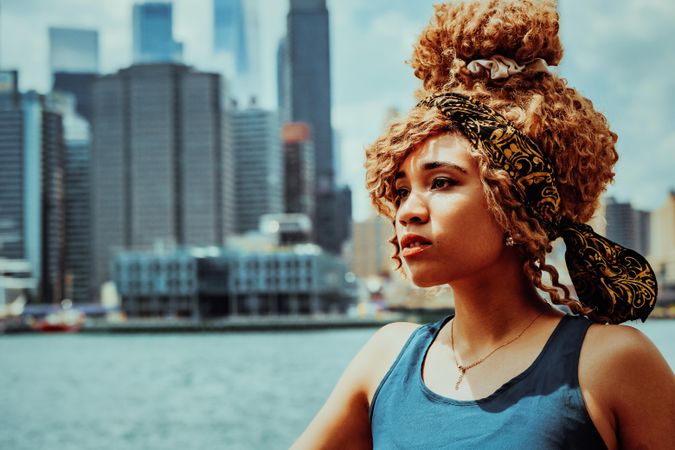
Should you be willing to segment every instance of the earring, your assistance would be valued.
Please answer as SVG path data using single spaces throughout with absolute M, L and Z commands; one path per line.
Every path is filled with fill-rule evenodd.
M 505 241 L 505 245 L 510 247 L 515 245 L 515 242 L 510 234 L 507 234 Z

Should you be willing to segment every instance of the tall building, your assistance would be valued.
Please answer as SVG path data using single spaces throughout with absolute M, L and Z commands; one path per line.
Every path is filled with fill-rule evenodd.
M 287 85 L 285 103 L 282 108 L 291 121 L 310 123 L 315 149 L 315 171 L 316 213 L 314 218 L 317 242 L 325 250 L 339 255 L 343 242 L 348 238 L 349 228 L 342 225 L 350 221 L 351 217 L 341 217 L 351 213 L 351 205 L 345 209 L 344 201 L 352 196 L 344 194 L 344 189 L 337 192 L 335 180 L 335 163 L 331 119 L 331 91 L 330 68 L 329 17 L 325 0 L 291 0 L 287 21 L 286 51 L 282 51 L 282 74 L 288 74 L 287 81 L 281 76 L 281 83 Z
M 649 250 L 649 213 L 644 211 L 637 210 L 632 207 L 630 203 L 620 202 L 610 196 L 606 201 L 605 211 L 607 223 L 606 234 L 609 239 L 638 252 L 645 255 Z
M 179 64 L 145 64 L 131 67 L 98 79 L 94 85 L 93 142 L 92 166 L 93 188 L 94 279 L 96 287 L 110 279 L 110 265 L 115 251 L 123 249 L 141 250 L 161 246 L 185 245 L 190 246 L 224 245 L 225 235 L 233 232 L 234 223 L 233 210 L 234 163 L 231 144 L 226 135 L 226 123 L 220 102 L 220 75 L 198 72 Z
M 284 212 L 283 155 L 281 147 L 281 131 L 276 113 L 253 107 L 241 110 L 233 110 L 228 113 L 232 136 L 232 143 L 235 154 L 235 182 L 237 221 L 236 229 L 238 233 L 258 230 L 261 215 Z
M 290 89 L 287 108 L 289 109 L 291 120 L 305 122 L 311 124 L 313 140 L 315 144 L 316 180 L 319 193 L 330 191 L 334 185 L 333 144 L 331 121 L 331 93 L 329 27 L 329 15 L 325 0 L 291 0 L 287 21 L 288 66 Z
M 670 288 L 668 299 L 675 302 L 675 191 L 671 191 L 668 195 L 663 205 L 652 212 L 650 225 L 651 237 L 649 259 L 656 273 L 660 284 L 659 289 L 659 300 L 666 298 L 665 291 Z
M 258 0 L 213 0 L 213 63 L 217 69 L 229 82 L 228 96 L 242 103 L 248 103 L 252 98 L 260 96 L 259 37 Z
M 90 121 L 91 117 L 91 86 L 99 71 L 99 39 L 97 31 L 84 29 L 50 27 L 49 32 L 50 64 L 52 80 L 52 91 L 58 91 L 69 92 L 75 94 L 77 113 Z
M 394 253 L 394 248 L 388 241 L 394 233 L 393 227 L 389 220 L 379 215 L 374 214 L 366 220 L 362 222 L 357 222 L 353 224 L 352 246 L 352 256 L 351 269 L 354 274 L 363 279 L 376 276 L 385 276 L 393 271 L 394 263 L 390 256 Z
M 96 30 L 56 27 L 49 27 L 49 56 L 50 68 L 52 73 L 62 72 L 71 73 L 99 73 L 99 36 Z
M 16 71 L 0 71 L 0 257 L 17 260 L 26 258 L 25 245 L 26 239 L 24 223 L 26 214 L 24 212 L 27 207 L 24 190 L 25 167 L 24 130 L 24 118 L 18 86 L 18 75 Z
M 226 53 L 230 55 L 234 73 L 243 74 L 248 72 L 249 67 L 248 41 L 247 37 L 245 9 L 244 10 L 243 0 L 213 0 L 213 48 L 215 53 Z
M 314 183 L 314 151 L 309 124 L 301 123 L 288 123 L 284 125 L 282 132 L 284 163 L 284 193 L 285 213 L 301 213 L 313 218 L 315 208 L 313 191 Z
M 32 276 L 36 281 L 36 290 L 31 293 L 35 299 L 50 303 L 62 301 L 63 295 L 65 259 L 65 241 L 64 176 L 64 152 L 61 116 L 49 108 L 43 97 L 33 91 L 21 96 L 19 101 L 8 101 L 19 98 L 16 72 L 0 72 L 0 241 L 0 258 L 28 262 Z M 11 79 L 14 84 L 6 83 Z
M 65 147 L 65 191 L 65 266 L 64 297 L 80 304 L 90 302 L 92 297 L 91 275 L 92 259 L 91 236 L 91 187 L 90 166 L 91 144 L 89 123 L 77 113 L 75 107 L 76 99 L 71 93 L 53 92 L 48 98 L 51 107 L 62 115 Z
M 183 44 L 174 40 L 173 33 L 173 5 L 169 2 L 147 2 L 135 4 L 133 8 L 133 59 L 135 64 L 146 63 L 178 62 L 182 61 Z
M 290 87 L 288 71 L 289 67 L 287 63 L 288 59 L 288 50 L 286 37 L 283 37 L 279 42 L 277 49 L 276 59 L 277 69 L 276 79 L 277 89 L 277 103 L 280 116 L 282 123 L 289 122 L 290 120 L 288 108 L 288 99 Z

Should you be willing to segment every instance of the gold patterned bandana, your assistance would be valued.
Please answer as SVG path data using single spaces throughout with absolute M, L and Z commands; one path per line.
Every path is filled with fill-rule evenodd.
M 569 273 L 580 301 L 595 311 L 588 316 L 597 321 L 604 322 L 603 317 L 609 318 L 609 322 L 615 324 L 639 318 L 644 322 L 655 306 L 657 294 L 657 281 L 651 266 L 639 253 L 621 246 L 594 232 L 590 226 L 560 216 L 560 196 L 557 188 L 555 170 L 535 143 L 498 113 L 485 105 L 460 94 L 442 93 L 431 96 L 420 102 L 418 106 L 436 107 L 455 124 L 473 146 L 484 153 L 494 167 L 507 171 L 514 182 L 515 193 L 531 215 L 541 223 L 551 241 L 562 236 L 566 245 L 565 258 Z

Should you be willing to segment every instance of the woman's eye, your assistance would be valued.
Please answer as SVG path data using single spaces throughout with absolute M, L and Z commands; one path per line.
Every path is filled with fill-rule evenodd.
M 435 178 L 432 183 L 432 187 L 440 187 L 440 188 L 448 186 L 455 185 L 456 181 L 452 179 L 446 178 Z
M 404 188 L 400 188 L 395 190 L 395 193 L 398 198 L 403 198 L 407 195 L 408 191 L 408 189 Z

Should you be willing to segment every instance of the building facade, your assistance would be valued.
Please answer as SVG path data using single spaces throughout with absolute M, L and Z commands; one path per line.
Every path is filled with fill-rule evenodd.
M 14 83 L 0 87 L 0 120 L 0 258 L 28 262 L 36 287 L 30 294 L 34 300 L 48 303 L 61 302 L 64 294 L 65 253 L 64 155 L 62 116 L 48 107 L 44 97 L 32 91 L 22 95 L 18 95 L 18 77 L 15 72 L 0 72 L 0 86 L 3 78 L 12 79 Z
M 252 107 L 241 110 L 234 109 L 228 112 L 228 117 L 235 157 L 235 201 L 237 218 L 236 233 L 244 233 L 258 230 L 261 216 L 265 214 L 284 213 L 283 153 L 281 147 L 281 134 L 277 113 Z
M 259 50 L 260 32 L 258 12 L 258 0 L 213 0 L 213 51 L 211 64 L 228 80 L 228 96 L 242 104 L 248 103 L 252 98 L 260 97 L 260 65 Z
M 115 251 L 126 249 L 142 250 L 158 246 L 195 245 L 223 245 L 226 235 L 233 232 L 234 220 L 232 216 L 234 196 L 227 190 L 233 187 L 234 167 L 231 143 L 226 136 L 226 120 L 220 104 L 220 75 L 198 72 L 180 64 L 143 64 L 122 70 L 117 74 L 101 77 L 94 85 L 92 176 L 94 181 L 93 216 L 95 283 L 98 287 L 109 278 L 111 261 Z
M 303 315 L 333 313 L 345 313 L 354 300 L 354 287 L 349 284 L 346 268 L 339 258 L 324 254 L 314 245 L 305 245 L 290 249 L 267 252 L 243 252 L 231 249 L 195 249 L 162 255 L 146 253 L 122 253 L 116 257 L 114 266 L 115 282 L 122 297 L 122 308 L 131 317 L 165 316 L 187 316 L 198 318 L 274 315 Z
M 91 274 L 92 261 L 91 204 L 91 180 L 90 173 L 91 151 L 90 124 L 76 112 L 76 97 L 70 93 L 55 92 L 47 96 L 50 107 L 61 114 L 63 121 L 65 152 L 64 178 L 65 230 L 65 264 L 64 297 L 78 304 L 90 303 L 92 297 Z
M 49 58 L 51 73 L 99 73 L 99 36 L 97 30 L 75 28 L 55 27 L 49 27 Z
M 285 213 L 300 213 L 305 214 L 311 218 L 315 216 L 314 175 L 314 151 L 309 124 L 301 123 L 288 123 L 283 126 L 282 133 L 284 165 L 284 193 Z
M 351 258 L 351 266 L 352 272 L 360 278 L 365 279 L 372 277 L 386 277 L 393 272 L 395 264 L 391 257 L 394 252 L 394 247 L 388 241 L 394 233 L 393 227 L 389 220 L 379 215 L 373 215 L 366 220 L 353 224 Z
M 669 192 L 663 205 L 656 209 L 652 212 L 650 225 L 651 236 L 650 249 L 648 258 L 653 268 L 657 275 L 657 279 L 659 283 L 659 302 L 667 302 L 671 304 L 675 304 L 675 191 Z
M 605 210 L 607 225 L 606 232 L 609 239 L 638 252 L 645 255 L 649 250 L 650 246 L 649 241 L 650 216 L 648 212 L 638 210 L 633 208 L 630 203 L 620 202 L 610 196 L 606 201 Z
M 77 101 L 76 109 L 78 113 L 87 120 L 91 122 L 91 87 L 99 72 L 99 36 L 97 31 L 93 30 L 72 28 L 50 27 L 49 32 L 50 65 L 52 81 L 52 90 L 73 93 Z
M 149 63 L 155 63 L 178 62 L 182 61 L 183 49 L 183 44 L 174 40 L 173 33 L 173 5 L 169 2 L 146 2 L 133 5 L 133 58 L 134 64 Z
M 345 196 L 336 190 L 335 175 L 335 163 L 331 117 L 331 99 L 329 15 L 325 0 L 291 0 L 287 21 L 287 34 L 285 43 L 280 52 L 280 60 L 281 68 L 278 77 L 283 93 L 282 117 L 286 117 L 295 122 L 305 122 L 310 125 L 315 152 L 315 174 L 316 212 L 313 218 L 315 224 L 317 243 L 326 250 L 334 254 L 340 254 L 343 243 L 349 235 L 340 233 L 348 232 L 349 228 L 342 225 L 351 220 L 351 216 L 343 218 L 347 213 L 342 207 Z
M 242 0 L 213 0 L 213 49 L 215 53 L 226 53 L 231 56 L 233 69 L 233 74 L 246 74 L 249 70 L 249 58 L 245 8 Z

